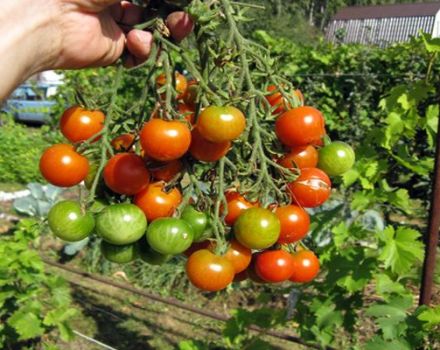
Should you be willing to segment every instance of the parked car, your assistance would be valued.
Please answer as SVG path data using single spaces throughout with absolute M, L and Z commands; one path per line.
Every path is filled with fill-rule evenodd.
M 49 100 L 49 97 L 56 94 L 59 85 L 55 84 L 44 84 L 38 83 L 36 84 L 23 84 L 16 89 L 2 107 L 1 110 L 14 116 L 15 119 L 19 121 L 42 123 L 46 123 L 56 102 Z

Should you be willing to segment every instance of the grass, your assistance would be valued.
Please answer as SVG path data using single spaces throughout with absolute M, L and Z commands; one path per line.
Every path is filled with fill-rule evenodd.
M 24 184 L 12 182 L 7 182 L 5 183 L 0 183 L 0 192 L 13 192 L 22 190 L 26 188 L 26 185 Z

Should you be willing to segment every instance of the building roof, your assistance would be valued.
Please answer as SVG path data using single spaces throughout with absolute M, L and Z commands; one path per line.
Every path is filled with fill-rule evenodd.
M 332 20 L 348 20 L 357 19 L 378 18 L 401 17 L 430 16 L 435 16 L 440 9 L 440 2 L 418 3 L 411 3 L 387 5 L 365 6 L 358 6 L 346 7 L 338 11 Z

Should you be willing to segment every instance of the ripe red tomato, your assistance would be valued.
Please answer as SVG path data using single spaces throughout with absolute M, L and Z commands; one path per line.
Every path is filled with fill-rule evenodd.
M 305 146 L 301 146 L 293 147 L 291 151 L 283 156 L 279 161 L 282 166 L 289 169 L 295 169 L 296 167 L 300 169 L 307 168 L 313 168 L 317 166 L 318 162 L 318 152 L 314 146 L 310 145 Z
M 143 210 L 149 222 L 161 217 L 171 217 L 182 200 L 181 192 L 176 188 L 171 189 L 168 193 L 164 191 L 164 182 L 157 182 L 151 184 L 146 188 L 135 195 L 133 203 Z
M 183 97 L 186 91 L 187 87 L 187 80 L 184 75 L 180 74 L 179 72 L 175 72 L 175 85 L 174 87 L 177 93 L 177 97 L 178 99 Z M 167 83 L 165 74 L 160 74 L 156 79 L 156 83 L 158 88 L 160 88 L 166 84 Z M 165 94 L 162 94 L 163 99 Z
M 182 171 L 183 167 L 182 161 L 178 160 L 174 160 L 169 162 L 157 164 L 149 168 L 152 175 L 155 180 L 168 182 L 172 180 L 178 174 Z
M 286 281 L 293 275 L 295 266 L 294 265 L 294 260 L 291 254 L 283 250 L 267 250 L 257 255 L 255 262 L 255 270 L 258 276 L 264 280 L 273 283 Z
M 325 202 L 329 198 L 331 191 L 331 182 L 328 176 L 321 170 L 317 168 L 306 168 L 301 170 L 301 174 L 295 181 L 288 184 L 288 188 L 295 202 L 302 207 L 311 208 L 319 206 Z
M 236 274 L 241 272 L 245 270 L 249 265 L 251 261 L 252 255 L 252 251 L 248 248 L 240 244 L 237 240 L 233 239 L 230 243 L 230 245 L 224 256 L 228 260 L 232 263 Z
M 269 85 L 267 89 L 268 92 L 274 92 L 266 96 L 267 100 L 272 107 L 277 107 L 273 112 L 273 114 L 278 114 L 283 113 L 292 108 L 292 106 L 282 94 L 275 85 Z M 301 105 L 305 104 L 304 103 L 304 96 L 300 90 L 297 89 L 292 92 L 298 99 Z
M 146 155 L 157 160 L 164 161 L 171 161 L 182 157 L 188 151 L 191 141 L 191 134 L 190 130 L 186 124 L 178 121 L 166 121 L 158 119 L 153 119 L 143 125 L 140 135 L 140 141 L 143 149 Z
M 178 107 L 178 112 L 183 116 L 186 121 L 192 125 L 193 123 L 194 125 L 195 114 L 194 109 L 186 104 L 182 103 L 179 103 L 177 109 Z
M 304 106 L 299 107 L 287 111 L 277 118 L 275 125 L 275 129 L 278 139 L 285 145 L 290 147 L 303 146 L 317 142 L 319 140 L 325 135 L 324 118 L 321 112 L 312 107 Z
M 215 162 L 217 161 L 227 154 L 231 146 L 231 142 L 229 141 L 222 142 L 216 143 L 209 141 L 203 138 L 200 134 L 197 128 L 194 128 L 191 134 L 192 135 L 190 148 L 189 149 L 190 154 L 196 159 L 200 161 L 209 162 Z
M 141 157 L 132 153 L 119 153 L 112 157 L 107 163 L 103 172 L 103 177 L 106 185 L 114 192 L 127 195 L 133 195 L 137 193 L 148 186 L 150 179 L 150 175 Z
M 188 278 L 193 285 L 202 290 L 207 291 L 218 291 L 224 289 L 233 281 L 235 274 L 234 268 L 231 262 L 222 256 L 218 256 L 206 249 L 195 251 L 188 259 L 186 265 L 186 271 Z
M 100 111 L 87 110 L 78 106 L 74 106 L 67 109 L 63 114 L 60 121 L 60 128 L 61 132 L 70 142 L 74 143 L 84 141 L 101 131 L 104 125 L 105 115 Z
M 320 267 L 319 259 L 316 256 L 312 251 L 304 250 L 293 255 L 294 272 L 290 278 L 292 282 L 304 283 L 312 281 L 317 275 L 319 273 Z
M 112 147 L 117 151 L 126 152 L 134 152 L 134 145 L 135 135 L 127 133 L 124 133 L 114 138 L 111 142 Z
M 81 155 L 75 151 L 72 145 L 64 144 L 56 144 L 46 149 L 40 159 L 39 168 L 44 178 L 50 183 L 56 186 L 63 187 L 70 187 L 78 184 L 86 178 L 89 171 L 89 163 L 86 157 Z
M 206 139 L 212 142 L 222 142 L 231 141 L 239 137 L 244 130 L 246 125 L 246 120 L 244 114 L 237 108 L 230 106 L 209 106 L 200 113 L 197 123 L 197 127 L 201 135 Z
M 241 195 L 237 192 L 233 191 L 229 191 L 225 193 L 227 205 L 228 212 L 224 220 L 227 225 L 232 226 L 241 213 L 245 210 L 253 207 L 258 206 L 258 203 L 252 203 L 248 201 Z
M 300 240 L 306 236 L 309 230 L 310 226 L 310 219 L 309 215 L 305 210 L 300 207 L 293 205 L 289 205 L 283 206 L 277 208 L 275 212 L 280 221 L 281 225 L 281 229 L 280 236 L 277 242 L 281 244 L 286 244 L 295 242 Z

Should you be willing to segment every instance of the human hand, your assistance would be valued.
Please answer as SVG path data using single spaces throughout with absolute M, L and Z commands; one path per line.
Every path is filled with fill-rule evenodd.
M 55 43 L 54 52 L 60 52 L 56 56 L 51 68 L 76 68 L 104 66 L 114 63 L 127 48 L 127 54 L 124 58 L 124 64 L 130 67 L 140 64 L 148 58 L 153 41 L 152 33 L 136 29 L 124 30 L 142 22 L 144 9 L 127 1 L 109 0 L 51 0 L 56 1 L 59 8 L 57 18 L 59 31 Z M 179 41 L 191 32 L 193 24 L 188 15 L 183 12 L 175 12 L 170 15 L 167 21 L 171 34 Z

